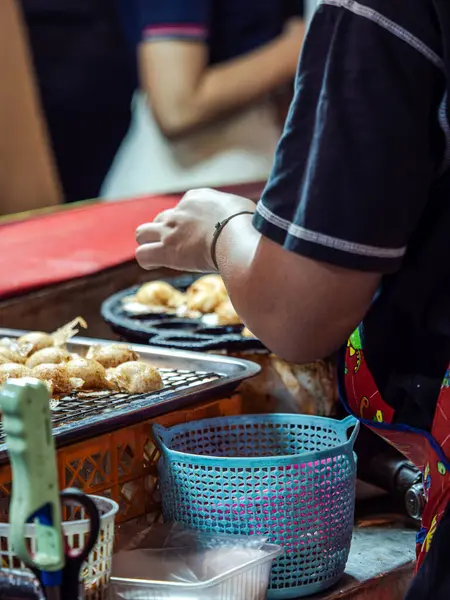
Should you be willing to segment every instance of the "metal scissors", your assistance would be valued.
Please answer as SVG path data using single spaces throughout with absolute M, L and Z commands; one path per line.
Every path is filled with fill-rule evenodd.
M 3 415 L 3 426 L 6 436 L 6 443 L 12 467 L 13 481 L 10 509 L 10 539 L 14 553 L 29 567 L 39 580 L 47 600 L 81 600 L 84 596 L 79 577 L 82 565 L 96 543 L 100 528 L 100 516 L 96 505 L 90 497 L 77 489 L 69 489 L 59 492 L 55 449 L 52 431 L 48 389 L 43 383 L 33 379 L 26 378 L 8 381 L 0 393 L 0 405 Z M 62 507 L 74 505 L 82 509 L 90 522 L 90 530 L 82 548 L 75 550 L 69 549 L 65 544 L 62 529 Z M 27 542 L 26 529 L 29 523 L 34 523 L 35 532 L 32 549 Z

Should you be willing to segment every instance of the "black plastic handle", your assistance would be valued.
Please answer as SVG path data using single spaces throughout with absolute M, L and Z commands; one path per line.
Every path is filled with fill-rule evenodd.
M 78 600 L 80 583 L 80 573 L 83 563 L 89 555 L 97 542 L 100 530 L 100 515 L 97 506 L 92 498 L 75 488 L 71 488 L 61 492 L 62 505 L 71 505 L 80 506 L 85 509 L 86 516 L 90 522 L 90 529 L 85 545 L 80 549 L 66 550 L 66 563 L 63 572 L 63 582 L 61 588 L 61 600 Z

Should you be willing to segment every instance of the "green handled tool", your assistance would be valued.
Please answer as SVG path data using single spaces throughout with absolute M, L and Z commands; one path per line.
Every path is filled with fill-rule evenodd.
M 6 442 L 12 467 L 13 483 L 10 510 L 10 532 L 13 551 L 26 564 L 39 574 L 39 578 L 48 598 L 57 597 L 62 581 L 62 573 L 65 563 L 65 556 L 61 523 L 61 504 L 58 483 L 55 447 L 52 434 L 51 415 L 49 405 L 49 393 L 45 384 L 34 379 L 26 378 L 18 380 L 9 380 L 0 392 L 0 405 L 3 415 L 3 427 L 6 434 Z M 35 523 L 35 548 L 32 556 L 27 548 L 25 530 L 27 523 Z

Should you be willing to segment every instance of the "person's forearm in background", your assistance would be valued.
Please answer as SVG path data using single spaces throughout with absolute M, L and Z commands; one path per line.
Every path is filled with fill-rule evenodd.
M 175 41 L 155 41 L 141 44 L 140 53 L 141 83 L 149 98 L 153 112 L 164 134 L 169 137 L 176 138 L 257 101 L 293 79 L 306 27 L 300 19 L 295 19 L 283 34 L 271 42 L 245 55 L 211 67 L 207 66 L 207 53 L 202 43 Z
M 304 363 L 330 355 L 343 343 L 361 321 L 370 305 L 380 280 L 380 274 L 358 272 L 332 266 L 305 258 L 286 250 L 262 236 L 252 227 L 250 215 L 242 215 L 230 221 L 222 231 L 217 244 L 217 262 L 235 308 L 249 329 L 270 349 L 285 359 L 298 363 Z

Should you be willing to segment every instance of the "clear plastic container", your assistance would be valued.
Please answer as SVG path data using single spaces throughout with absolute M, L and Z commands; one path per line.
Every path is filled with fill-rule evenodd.
M 238 548 L 222 547 L 192 554 L 187 548 L 185 554 L 176 548 L 172 553 L 169 549 L 159 553 L 152 550 L 138 550 L 120 554 L 115 557 L 110 585 L 111 600 L 265 600 L 273 561 L 282 553 L 281 547 L 273 544 L 264 544 L 260 547 L 248 548 Z M 143 573 L 147 574 L 144 579 L 135 576 Z

